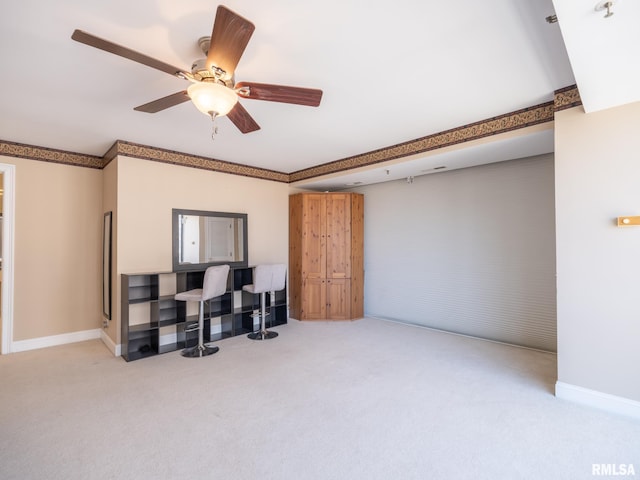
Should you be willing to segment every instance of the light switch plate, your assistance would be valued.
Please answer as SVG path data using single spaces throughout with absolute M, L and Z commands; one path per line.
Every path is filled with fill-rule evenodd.
M 617 226 L 640 226 L 640 216 L 625 216 L 621 217 L 617 217 Z

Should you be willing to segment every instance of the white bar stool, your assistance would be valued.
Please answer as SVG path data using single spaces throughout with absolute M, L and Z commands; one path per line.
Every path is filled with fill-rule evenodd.
M 182 351 L 182 355 L 190 358 L 201 357 L 213 354 L 219 351 L 219 347 L 206 346 L 203 342 L 204 316 L 204 302 L 211 299 L 222 295 L 226 292 L 228 275 L 230 269 L 229 265 L 216 266 L 208 267 L 204 274 L 203 285 L 203 289 L 195 289 L 184 292 L 177 293 L 174 298 L 179 301 L 199 301 L 198 344 L 194 347 L 186 348 Z
M 248 334 L 248 338 L 255 340 L 265 340 L 274 338 L 278 336 L 278 332 L 267 331 L 265 326 L 266 308 L 266 292 L 273 292 L 281 290 L 285 288 L 286 272 L 286 265 L 282 264 L 274 264 L 270 265 L 258 265 L 253 268 L 253 283 L 248 285 L 243 285 L 243 290 L 255 294 L 260 294 L 261 311 L 260 320 L 260 329 L 259 331 Z

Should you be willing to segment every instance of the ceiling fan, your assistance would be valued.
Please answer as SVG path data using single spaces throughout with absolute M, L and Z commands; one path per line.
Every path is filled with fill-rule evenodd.
M 143 54 L 80 30 L 75 29 L 71 38 L 76 41 L 112 53 L 192 82 L 187 89 L 133 108 L 137 111 L 155 113 L 182 103 L 191 99 L 199 110 L 213 119 L 226 115 L 242 133 L 249 133 L 261 128 L 239 102 L 238 98 L 261 100 L 309 106 L 319 106 L 322 96 L 322 90 L 315 89 L 250 82 L 235 83 L 234 71 L 255 29 L 254 24 L 220 4 L 217 9 L 211 37 L 202 37 L 197 42 L 207 57 L 194 61 L 191 73 Z

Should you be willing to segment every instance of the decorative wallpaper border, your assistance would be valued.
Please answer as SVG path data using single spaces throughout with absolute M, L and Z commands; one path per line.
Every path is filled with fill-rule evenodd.
M 119 155 L 178 165 L 225 173 L 269 180 L 287 183 L 289 180 L 289 175 L 285 173 L 229 162 L 163 149 L 118 140 L 105 156 L 105 165 L 112 159 Z
M 532 126 L 538 124 L 553 121 L 555 111 L 573 107 L 582 104 L 576 84 L 558 90 L 554 91 L 554 101 L 545 103 L 487 119 L 406 142 L 298 171 L 290 174 L 290 182 L 309 179 L 315 177 L 375 164 L 453 145 Z
M 0 155 L 100 169 L 119 155 L 231 174 L 280 182 L 289 183 L 379 163 L 450 146 L 531 126 L 553 121 L 554 112 L 582 105 L 576 84 L 554 91 L 554 101 L 544 103 L 441 132 L 398 144 L 294 172 L 290 174 L 209 158 L 118 140 L 102 157 L 22 144 L 0 140 Z
M 290 182 L 298 181 L 332 173 L 375 164 L 454 145 L 542 123 L 553 121 L 554 105 L 552 101 L 542 104 L 441 132 L 403 143 L 365 153 L 291 173 Z
M 84 167 L 100 169 L 104 167 L 102 157 L 88 155 L 49 148 L 4 141 L 0 140 L 0 154 L 20 158 Z
M 565 87 L 554 92 L 554 107 L 555 111 L 559 111 L 577 106 L 582 105 L 582 104 L 578 89 L 576 85 Z

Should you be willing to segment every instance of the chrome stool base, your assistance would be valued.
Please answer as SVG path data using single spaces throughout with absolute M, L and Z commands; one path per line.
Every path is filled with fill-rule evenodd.
M 265 322 L 266 316 L 270 315 L 272 312 L 267 312 L 265 308 L 263 308 L 261 313 L 256 313 L 250 316 L 255 319 L 256 317 L 260 319 L 260 330 L 251 333 L 247 335 L 248 338 L 254 340 L 266 340 L 276 338 L 278 335 L 278 333 L 271 331 L 266 330 Z M 264 303 L 264 298 L 261 302 Z
M 203 345 L 197 345 L 197 346 L 189 348 L 184 349 L 181 354 L 183 357 L 192 358 L 198 358 L 214 354 L 219 351 L 219 347 L 215 346 L 214 347 Z
M 278 332 L 269 331 L 263 330 L 265 331 L 260 331 L 251 333 L 247 335 L 248 338 L 254 340 L 265 340 L 272 339 L 278 336 Z

